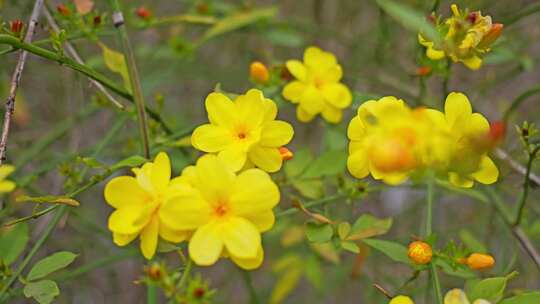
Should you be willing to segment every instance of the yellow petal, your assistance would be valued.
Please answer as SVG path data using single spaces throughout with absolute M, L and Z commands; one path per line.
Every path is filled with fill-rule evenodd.
M 468 99 L 464 94 L 460 93 L 452 92 L 447 97 L 445 103 L 445 115 L 448 122 L 450 126 L 456 125 L 462 127 L 468 125 L 464 122 L 467 122 L 472 114 L 472 110 L 471 105 Z
M 170 160 L 168 156 L 165 152 L 160 152 L 156 157 L 151 168 L 150 175 L 151 182 L 155 190 L 161 193 L 166 190 L 170 180 L 171 174 L 171 169 Z
M 159 210 L 159 217 L 162 222 L 172 229 L 177 230 L 193 230 L 207 223 L 210 217 L 212 210 L 209 204 L 202 197 L 198 190 L 186 188 L 182 193 L 171 198 L 165 201 Z
M 311 114 L 306 111 L 300 106 L 297 107 L 296 115 L 298 120 L 305 123 L 312 121 L 316 115 Z
M 432 47 L 428 47 L 426 51 L 426 56 L 432 60 L 439 60 L 445 57 L 445 55 L 444 51 L 440 50 L 437 50 Z
M 278 204 L 280 197 L 279 189 L 278 188 L 267 173 L 259 169 L 248 169 L 238 175 L 234 185 L 233 192 L 230 198 L 230 203 L 236 214 L 241 215 L 256 215 L 261 212 L 269 211 Z
M 142 189 L 150 194 L 154 192 L 155 192 L 155 190 L 151 180 L 151 168 L 155 165 L 151 162 L 147 162 L 140 168 L 134 168 L 131 170 L 135 173 L 138 184 L 142 187 Z
M 12 191 L 15 189 L 16 185 L 14 182 L 7 180 L 2 180 L 4 181 L 0 181 L 0 193 L 7 193 Z
M 473 70 L 477 70 L 481 67 L 482 63 L 482 59 L 481 59 L 477 56 L 473 56 L 463 60 L 462 61 L 469 69 Z
M 322 79 L 324 82 L 331 83 L 336 83 L 340 81 L 342 77 L 343 73 L 342 68 L 340 65 L 336 64 L 330 68 L 322 75 Z
M 230 255 L 231 260 L 240 267 L 246 270 L 251 270 L 259 268 L 262 263 L 264 259 L 264 251 L 262 247 L 260 245 L 255 258 L 240 258 L 233 256 L 235 255 Z
M 365 128 L 364 124 L 360 118 L 359 116 L 355 116 L 351 121 L 348 127 L 347 134 L 348 138 L 351 140 L 361 140 L 364 138 L 365 134 Z
M 253 128 L 260 126 L 264 120 L 265 116 L 266 105 L 265 104 L 266 102 L 262 91 L 255 89 L 250 89 L 246 94 L 238 96 L 235 100 L 235 104 L 237 113 L 236 114 L 238 118 L 244 125 L 249 126 Z
M 189 235 L 189 231 L 180 230 L 176 230 L 172 228 L 167 226 L 164 222 L 161 222 L 159 226 L 159 236 L 165 240 L 174 243 L 179 243 L 183 241 L 188 239 Z
M 469 188 L 470 188 L 474 185 L 474 181 L 468 177 L 462 176 L 455 172 L 449 172 L 448 176 L 449 178 L 450 183 L 458 187 Z
M 478 170 L 471 175 L 477 181 L 483 184 L 492 184 L 496 182 L 498 178 L 499 173 L 497 168 L 493 161 L 487 156 L 482 156 L 480 166 Z
M 271 121 L 275 119 L 277 115 L 277 106 L 275 102 L 270 99 L 266 98 L 263 103 L 264 113 L 264 122 L 266 122 Z
M 460 126 L 466 130 L 466 134 L 474 139 L 479 139 L 487 136 L 490 130 L 490 126 L 487 120 L 482 114 L 478 113 L 473 113 L 468 120 L 468 124 L 464 126 Z
M 191 140 L 193 147 L 199 150 L 206 152 L 212 153 L 220 151 L 225 149 L 233 142 L 233 138 L 230 131 L 223 127 L 215 125 L 206 124 L 200 126 L 196 128 L 192 134 Z
M 236 108 L 233 102 L 225 95 L 221 93 L 210 93 L 206 99 L 205 103 L 208 114 L 209 121 L 213 124 L 227 126 L 231 125 L 232 123 L 236 121 Z
M 287 61 L 286 62 L 286 66 L 290 73 L 297 79 L 303 81 L 306 79 L 307 74 L 307 70 L 303 63 L 297 60 L 289 60 Z
M 342 110 L 338 108 L 328 105 L 326 106 L 325 106 L 322 112 L 322 116 L 327 122 L 336 124 L 340 122 L 342 118 Z
M 128 207 L 126 208 L 118 209 L 111 214 L 108 221 L 108 226 L 111 231 L 123 234 L 130 234 L 137 233 L 147 224 L 151 217 L 150 214 L 146 214 L 144 209 L 134 208 Z
M 5 178 L 12 173 L 15 169 L 16 168 L 12 165 L 0 165 L 0 180 L 4 179 Z
M 105 187 L 104 192 L 105 199 L 109 205 L 115 208 L 121 208 L 125 207 L 130 208 L 142 208 L 144 202 L 150 199 L 150 195 L 140 186 L 136 178 L 129 176 L 119 176 L 121 177 L 116 177 L 109 181 Z
M 128 244 L 132 241 L 137 237 L 138 233 L 130 234 L 122 234 L 113 232 L 113 242 L 118 246 L 124 246 Z
M 278 147 L 283 146 L 289 143 L 293 136 L 294 132 L 293 128 L 289 123 L 282 121 L 271 121 L 264 124 L 261 134 L 261 138 L 259 144 L 268 147 Z
M 223 242 L 220 237 L 221 231 L 220 232 L 221 226 L 214 223 L 210 223 L 197 229 L 190 240 L 188 248 L 191 259 L 198 265 L 206 266 L 214 264 L 220 256 L 223 250 Z
M 243 168 L 245 164 L 247 157 L 247 152 L 240 147 L 236 146 L 232 146 L 222 151 L 218 154 L 218 158 L 223 161 L 224 164 L 232 171 L 236 172 Z
M 263 147 L 259 146 L 254 146 L 256 147 L 251 148 L 248 154 L 248 159 L 252 162 L 258 167 L 265 171 L 270 172 L 277 172 L 281 167 L 283 161 L 280 153 L 278 148 Z
M 265 232 L 271 229 L 273 226 L 275 222 L 275 216 L 273 211 L 266 211 L 262 212 L 259 212 L 247 215 L 244 215 L 244 217 L 256 226 L 260 233 Z
M 140 247 L 144 257 L 149 260 L 154 256 L 157 246 L 158 241 L 159 221 L 157 216 L 152 216 L 152 218 L 146 227 L 141 231 L 140 240 Z
M 369 166 L 366 153 L 365 151 L 358 151 L 349 155 L 347 162 L 347 167 L 349 171 L 354 177 L 358 178 L 362 178 L 366 177 L 369 173 Z
M 234 171 L 233 171 L 221 160 L 215 155 L 208 154 L 201 157 L 197 160 L 196 167 L 198 177 L 196 187 L 201 190 L 201 193 L 206 200 L 211 202 L 216 201 L 229 196 L 235 177 Z
M 226 219 L 220 224 L 221 228 L 219 232 L 222 237 L 223 242 L 230 255 L 240 258 L 254 258 L 257 256 L 258 250 L 261 244 L 261 239 L 260 234 L 256 227 L 252 223 L 245 219 L 240 217 L 231 217 Z
M 294 103 L 298 103 L 303 95 L 305 90 L 307 88 L 305 84 L 299 81 L 293 81 L 289 83 L 283 88 L 282 94 L 284 98 Z
M 444 300 L 444 304 L 470 304 L 469 300 L 467 298 L 466 294 L 460 289 L 453 289 L 449 291 L 445 294 Z
M 309 67 L 313 69 L 320 70 L 326 70 L 332 67 L 337 64 L 336 57 L 332 54 L 328 52 L 323 51 L 317 47 L 311 46 L 306 49 L 304 53 L 304 63 Z
M 322 92 L 324 97 L 328 103 L 335 107 L 342 109 L 347 107 L 351 104 L 352 100 L 352 95 L 348 87 L 340 83 L 334 83 L 330 84 L 322 86 Z
M 322 111 L 325 105 L 324 98 L 321 92 L 313 86 L 309 86 L 304 92 L 300 100 L 300 105 L 303 109 L 305 111 L 312 115 L 316 115 Z

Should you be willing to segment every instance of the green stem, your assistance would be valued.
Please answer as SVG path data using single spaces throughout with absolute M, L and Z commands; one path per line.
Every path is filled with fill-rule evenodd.
M 157 302 L 158 295 L 157 291 L 157 287 L 155 284 L 151 283 L 147 285 L 147 303 L 150 304 L 156 304 Z
M 126 62 L 134 98 L 137 112 L 139 131 L 142 141 L 142 146 L 145 158 L 150 158 L 150 148 L 148 131 L 148 127 L 146 119 L 145 104 L 144 97 L 142 90 L 139 74 L 137 67 L 134 53 L 132 49 L 126 27 L 124 23 L 122 11 L 118 0 L 110 0 L 109 3 L 112 8 L 114 16 L 119 16 L 121 20 L 115 22 L 114 26 L 117 28 L 119 38 L 120 38 L 124 55 Z
M 181 277 L 178 284 L 178 290 L 181 291 L 184 289 L 187 283 L 191 273 L 193 265 L 193 261 L 188 256 L 187 261 Z
M 530 181 L 529 181 L 532 165 L 535 159 L 537 154 L 540 150 L 540 144 L 529 154 L 529 159 L 527 165 L 526 173 L 524 178 L 523 187 L 523 191 L 519 202 L 517 211 L 516 218 L 513 225 L 515 226 L 519 226 L 521 222 L 523 215 L 524 208 L 527 200 Z
M 75 60 L 32 44 L 25 43 L 13 36 L 0 34 L 0 44 L 6 44 L 21 49 L 25 50 L 33 54 L 58 63 L 81 73 L 90 78 L 95 80 L 118 95 L 123 97 L 129 101 L 134 102 L 134 97 L 126 90 L 112 81 L 102 74 L 85 65 L 77 63 Z M 158 113 L 146 106 L 146 111 L 152 119 L 160 123 L 163 129 L 167 134 L 171 134 L 172 131 Z
M 243 280 L 248 291 L 250 296 L 250 303 L 253 304 L 259 304 L 260 302 L 258 298 L 257 293 L 254 287 L 252 279 L 250 274 L 249 271 L 244 270 L 240 270 L 242 275 Z
M 342 194 L 335 194 L 318 200 L 314 200 L 306 203 L 304 205 L 305 208 L 309 208 L 323 204 L 341 199 L 346 197 L 348 195 Z M 298 212 L 300 210 L 292 206 L 292 208 L 287 209 L 276 214 L 276 217 L 281 217 L 294 214 Z
M 429 268 L 431 276 L 432 282 L 433 280 L 433 285 L 435 293 L 435 295 L 438 304 L 443 304 L 443 298 L 439 279 L 438 272 L 434 263 L 430 263 Z
M 432 233 L 433 213 L 434 189 L 435 177 L 429 177 L 427 184 L 427 194 L 426 201 L 427 205 L 426 216 L 426 220 L 425 237 L 429 237 Z M 429 265 L 430 273 L 430 277 L 433 284 L 433 288 L 435 293 L 436 300 L 438 304 L 443 304 L 443 300 L 442 295 L 438 274 L 436 267 L 432 260 Z

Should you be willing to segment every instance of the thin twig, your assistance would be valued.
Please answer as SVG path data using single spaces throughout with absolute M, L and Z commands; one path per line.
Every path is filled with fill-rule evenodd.
M 92 84 L 100 91 L 116 106 L 121 109 L 126 108 L 108 92 L 103 85 L 93 79 L 89 78 L 90 83 Z M 72 57 L 80 64 L 84 64 L 84 62 L 77 52 L 73 46 L 69 41 L 65 41 L 63 45 L 67 52 Z M 50 26 L 54 32 L 59 33 L 60 29 L 53 17 L 48 8 L 44 7 L 43 10 L 45 16 Z
M 4 120 L 2 133 L 0 141 L 0 166 L 6 158 L 7 144 L 11 121 L 15 107 L 15 100 L 18 87 L 20 83 L 22 74 L 28 53 L 29 52 L 22 50 L 20 54 L 15 70 L 12 76 L 10 91 L 6 101 L 6 110 L 4 116 Z M 36 0 L 28 25 L 28 29 L 23 42 L 28 43 L 32 41 L 38 21 L 39 15 L 43 6 L 44 0 Z
M 530 181 L 530 175 L 533 163 L 535 159 L 537 154 L 540 150 L 540 144 L 529 154 L 529 159 L 527 165 L 526 171 L 523 184 L 523 189 L 518 206 L 518 209 L 514 223 L 514 226 L 519 226 L 521 222 L 524 208 L 527 200 Z
M 508 153 L 500 148 L 495 149 L 495 154 L 499 159 L 504 160 L 508 163 L 513 170 L 523 175 L 526 175 L 527 171 L 526 167 L 522 165 L 511 157 Z M 529 176 L 529 180 L 534 182 L 536 185 L 540 186 L 540 176 L 537 175 L 531 172 L 530 172 Z

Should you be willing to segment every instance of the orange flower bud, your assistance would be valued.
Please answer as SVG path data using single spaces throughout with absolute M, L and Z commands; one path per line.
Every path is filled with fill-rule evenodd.
M 430 66 L 421 66 L 416 69 L 416 75 L 419 76 L 426 76 L 431 73 L 432 69 Z
M 504 25 L 500 23 L 496 23 L 494 24 L 493 24 L 490 30 L 482 39 L 478 45 L 478 48 L 487 48 L 499 38 L 502 32 Z
M 56 8 L 58 12 L 59 13 L 63 16 L 65 17 L 69 17 L 71 15 L 71 11 L 68 7 L 63 4 L 59 4 Z
M 495 262 L 495 260 L 491 255 L 478 253 L 473 253 L 467 258 L 466 263 L 471 269 L 478 270 L 482 270 L 490 268 L 494 266 Z
M 10 22 L 10 29 L 12 33 L 18 35 L 21 33 L 24 26 L 24 24 L 21 20 L 17 19 Z
M 283 160 L 286 161 L 287 161 L 293 158 L 294 155 L 292 151 L 285 147 L 281 147 L 280 146 L 279 151 Z
M 431 246 L 428 243 L 420 241 L 415 241 L 411 243 L 410 242 L 408 249 L 408 257 L 416 264 L 427 264 L 431 261 L 433 254 Z
M 99 15 L 98 15 L 93 18 L 93 22 L 94 26 L 99 26 L 102 22 L 102 17 Z
M 251 63 L 250 68 L 250 76 L 254 82 L 261 84 L 264 84 L 268 82 L 269 78 L 269 73 L 267 67 L 262 63 L 258 61 L 255 61 Z
M 147 276 L 151 279 L 155 281 L 159 281 L 162 277 L 163 272 L 159 264 L 153 264 L 149 266 L 145 266 L 144 271 Z
M 142 19 L 147 20 L 149 20 L 152 16 L 152 14 L 146 7 L 142 6 L 140 7 L 139 7 L 135 10 L 135 14 Z
M 501 141 L 504 137 L 506 133 L 506 124 L 502 121 L 498 121 L 490 123 L 490 127 L 489 136 L 491 140 L 495 143 L 497 143 Z

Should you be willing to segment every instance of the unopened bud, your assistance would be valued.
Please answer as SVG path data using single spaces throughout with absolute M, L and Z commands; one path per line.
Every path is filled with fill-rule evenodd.
M 206 293 L 206 291 L 205 289 L 201 287 L 197 287 L 193 292 L 193 297 L 198 299 L 203 298 Z
M 493 267 L 495 263 L 495 260 L 491 255 L 478 253 L 473 253 L 467 258 L 466 263 L 471 269 L 477 270 L 481 270 L 488 269 Z
M 153 264 L 149 266 L 146 266 L 144 269 L 145 274 L 152 280 L 155 281 L 159 281 L 162 277 L 163 272 L 159 264 Z
M 490 30 L 482 39 L 479 43 L 477 48 L 487 48 L 492 44 L 499 38 L 502 33 L 502 32 L 504 25 L 500 23 L 496 23 L 494 24 L 493 24 Z
M 432 69 L 430 66 L 421 66 L 416 69 L 416 75 L 421 77 L 429 75 L 431 73 Z
M 22 32 L 24 25 L 24 23 L 19 19 L 17 19 L 10 22 L 10 29 L 13 34 L 18 35 Z
M 72 12 L 71 11 L 68 7 L 63 4 L 59 4 L 56 8 L 58 12 L 59 13 L 63 16 L 65 17 L 69 17 L 70 16 Z
M 427 243 L 422 241 L 415 241 L 411 243 L 410 242 L 408 249 L 408 257 L 416 264 L 427 264 L 431 261 L 433 254 L 431 246 Z
M 267 67 L 262 63 L 258 61 L 255 61 L 251 63 L 250 68 L 250 76 L 254 82 L 261 84 L 264 84 L 268 82 L 269 78 L 269 73 Z
M 293 77 L 288 68 L 284 65 L 281 66 L 280 75 L 280 79 L 284 80 L 285 81 L 289 81 L 293 79 Z
M 293 158 L 294 156 L 293 152 L 288 149 L 289 148 L 284 147 L 280 147 L 279 150 L 280 153 L 283 161 L 287 161 Z
M 139 7 L 135 10 L 135 14 L 142 19 L 147 20 L 149 20 L 152 16 L 152 14 L 146 7 L 142 6 L 140 7 Z
M 93 22 L 94 26 L 99 26 L 102 22 L 102 17 L 99 15 L 98 15 L 93 18 Z
M 506 133 L 506 124 L 502 121 L 497 121 L 495 122 L 490 123 L 490 127 L 489 136 L 492 142 L 497 143 L 498 143 L 503 140 Z

